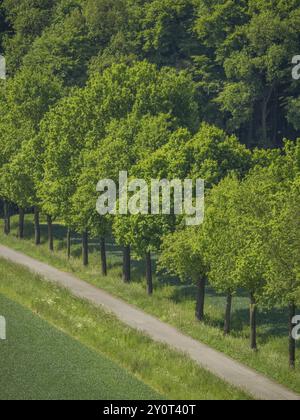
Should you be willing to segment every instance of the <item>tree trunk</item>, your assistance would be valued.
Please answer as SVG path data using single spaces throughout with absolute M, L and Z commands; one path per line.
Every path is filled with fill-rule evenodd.
M 86 229 L 83 233 L 82 238 L 82 246 L 83 264 L 84 266 L 88 266 L 89 260 L 88 243 L 88 232 Z
M 249 122 L 248 131 L 247 147 L 251 148 L 253 146 L 254 140 L 254 127 L 253 118 L 252 116 Z
M 262 136 L 264 144 L 263 145 L 264 147 L 268 147 L 272 144 L 270 144 L 270 140 L 268 134 L 268 125 L 269 105 L 270 101 L 272 97 L 274 90 L 275 86 L 273 83 L 273 85 L 269 87 L 268 92 L 267 90 L 266 95 L 263 100 L 262 107 Z
M 279 120 L 278 115 L 278 105 L 279 107 L 278 100 L 278 90 L 277 88 L 274 96 L 273 107 L 272 115 L 273 117 L 273 121 L 272 128 L 273 126 L 272 145 L 273 147 L 278 146 L 279 148 L 278 139 L 278 124 Z
M 290 368 L 295 369 L 296 361 L 296 342 L 294 338 L 293 337 L 293 327 L 294 329 L 293 318 L 295 317 L 296 313 L 296 309 L 294 304 L 290 304 L 289 311 L 289 362 Z
M 9 235 L 10 231 L 10 207 L 8 202 L 6 201 L 4 201 L 4 233 L 5 235 Z
M 106 247 L 105 238 L 101 236 L 100 241 L 101 258 L 102 274 L 103 276 L 107 276 L 107 264 L 106 251 Z
M 266 147 L 267 147 L 268 143 L 268 135 L 267 122 L 267 118 L 268 102 L 265 100 L 264 99 L 262 106 L 262 132 L 263 146 Z
M 205 299 L 205 295 L 206 281 L 205 277 L 201 278 L 200 278 L 197 283 L 197 295 L 196 314 L 196 319 L 199 321 L 203 321 L 204 319 L 204 313 Z
M 226 335 L 230 334 L 231 330 L 231 320 L 232 302 L 232 296 L 230 292 L 227 296 L 226 308 L 225 315 L 224 331 L 224 335 Z
M 148 295 L 152 295 L 153 293 L 153 282 L 152 265 L 151 254 L 152 253 L 148 252 L 146 254 L 146 273 L 147 287 L 147 291 Z
M 250 299 L 250 331 L 251 329 L 250 336 L 250 345 L 251 349 L 256 351 L 257 349 L 257 309 L 256 300 L 254 295 L 252 292 Z
M 25 214 L 24 209 L 20 207 L 19 210 L 19 226 L 18 235 L 19 239 L 24 239 L 24 226 Z
M 54 251 L 54 245 L 53 230 L 52 217 L 48 215 L 47 217 L 48 235 L 49 250 L 52 251 Z
M 71 256 L 71 230 L 72 229 L 68 228 L 67 233 L 67 256 L 69 260 Z
M 41 237 L 40 226 L 40 222 L 39 211 L 37 207 L 34 207 L 34 220 L 35 238 L 35 245 L 37 245 L 37 246 L 41 244 Z
M 130 283 L 131 279 L 131 247 L 129 246 L 125 246 L 123 250 L 123 279 L 124 283 Z

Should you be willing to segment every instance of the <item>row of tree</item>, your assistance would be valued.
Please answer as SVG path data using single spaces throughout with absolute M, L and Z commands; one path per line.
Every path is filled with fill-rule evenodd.
M 229 334 L 232 298 L 239 288 L 247 289 L 250 297 L 251 348 L 256 349 L 256 310 L 258 304 L 266 305 L 285 304 L 290 308 L 290 333 L 300 293 L 299 264 L 299 191 L 300 147 L 298 143 L 287 142 L 284 149 L 251 151 L 220 129 L 204 123 L 197 129 L 197 105 L 193 80 L 184 72 L 166 71 L 144 61 L 130 66 L 119 64 L 91 77 L 86 87 L 76 89 L 61 98 L 62 86 L 54 77 L 37 73 L 28 75 L 24 70 L 7 82 L 2 96 L 4 115 L 1 120 L 2 138 L 0 178 L 1 196 L 5 201 L 6 215 L 5 231 L 9 231 L 7 203 L 15 203 L 19 209 L 19 237 L 23 239 L 25 210 L 34 207 L 35 243 L 40 244 L 39 212 L 48 216 L 49 246 L 53 251 L 53 220 L 60 218 L 68 228 L 68 252 L 70 256 L 70 231 L 82 232 L 84 265 L 88 264 L 88 235 L 101 236 L 102 274 L 107 275 L 105 237 L 112 232 L 116 240 L 124 249 L 124 281 L 130 281 L 130 249 L 146 261 L 147 291 L 153 293 L 151 253 L 162 251 L 160 261 L 162 267 L 184 279 L 193 279 L 198 286 L 197 317 L 201 322 L 204 318 L 205 285 L 208 280 L 217 290 L 227 293 L 227 306 L 225 320 L 225 332 Z M 206 179 L 207 190 L 205 223 L 199 228 L 186 228 L 182 217 L 160 215 L 154 216 L 140 214 L 100 217 L 96 210 L 96 185 L 100 179 L 113 179 L 117 184 L 121 170 L 127 170 L 130 176 L 147 180 L 155 179 Z M 290 364 L 295 365 L 295 342 L 290 335 Z
M 289 308 L 289 338 L 290 366 L 295 367 L 296 344 L 292 334 L 294 326 L 293 322 L 300 297 L 300 184 L 299 171 L 300 143 L 295 144 L 287 142 L 283 154 L 278 151 L 268 153 L 270 160 L 268 165 L 257 165 L 242 181 L 235 175 L 229 175 L 210 191 L 206 201 L 206 215 L 204 224 L 199 228 L 179 230 L 163 239 L 160 266 L 173 274 L 179 275 L 183 280 L 190 278 L 197 284 L 198 292 L 196 316 L 200 320 L 205 320 L 205 286 L 207 282 L 219 292 L 227 296 L 224 327 L 224 333 L 229 335 L 231 327 L 231 319 L 232 299 L 240 289 L 246 290 L 249 296 L 250 304 L 251 349 L 257 350 L 257 307 L 269 308 Z
M 50 250 L 53 250 L 53 221 L 60 219 L 68 229 L 67 252 L 71 254 L 71 231 L 82 233 L 83 263 L 88 265 L 88 236 L 100 237 L 102 272 L 107 275 L 105 238 L 112 233 L 124 250 L 123 278 L 130 282 L 130 250 L 146 261 L 147 292 L 153 294 L 152 253 L 160 253 L 160 267 L 186 280 L 191 278 L 198 286 L 196 318 L 204 320 L 205 287 L 208 281 L 220 292 L 227 293 L 224 333 L 229 334 L 232 299 L 239 288 L 246 289 L 250 297 L 251 347 L 256 350 L 256 315 L 258 306 L 287 306 L 290 313 L 290 365 L 295 366 L 295 343 L 291 334 L 293 314 L 299 301 L 299 174 L 300 148 L 297 142 L 287 142 L 284 148 L 266 150 L 266 146 L 281 146 L 285 135 L 294 141 L 300 126 L 299 85 L 291 78 L 291 57 L 296 54 L 299 43 L 299 5 L 297 0 L 282 1 L 234 0 L 174 0 L 3 0 L 0 15 L 0 42 L 7 58 L 8 79 L 0 84 L 0 196 L 4 203 L 5 233 L 10 231 L 10 204 L 17 205 L 19 213 L 19 237 L 24 238 L 24 218 L 26 210 L 34 208 L 35 244 L 40 245 L 40 212 L 47 216 Z M 113 179 L 118 186 L 119 172 L 126 170 L 130 177 L 146 179 L 206 179 L 206 218 L 202 227 L 185 228 L 182 217 L 133 215 L 101 218 L 96 210 L 96 185 L 100 179 Z M 259 149 L 249 148 L 254 145 L 265 146 Z

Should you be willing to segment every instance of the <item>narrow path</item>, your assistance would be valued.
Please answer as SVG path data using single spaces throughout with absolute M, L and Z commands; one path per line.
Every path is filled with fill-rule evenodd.
M 142 311 L 81 280 L 70 274 L 58 270 L 46 264 L 42 263 L 23 254 L 0 245 L 0 256 L 15 263 L 19 264 L 28 268 L 33 272 L 39 274 L 49 281 L 56 283 L 66 288 L 74 295 L 89 301 L 94 304 L 102 307 L 111 312 L 127 325 L 145 333 L 154 340 L 166 344 L 179 351 L 185 353 L 202 367 L 231 384 L 244 390 L 257 399 L 264 400 L 300 400 L 300 396 L 251 369 L 243 365 L 199 342 L 181 333 L 177 330 L 169 325 L 160 321 L 154 317 L 147 314 Z

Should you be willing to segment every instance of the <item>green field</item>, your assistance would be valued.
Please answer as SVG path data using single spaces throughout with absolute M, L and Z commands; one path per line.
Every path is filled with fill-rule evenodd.
M 110 314 L 72 296 L 65 290 L 44 281 L 27 270 L 19 266 L 0 259 L 0 313 L 8 319 L 8 342 L 1 342 L 1 375 L 0 380 L 1 398 L 71 398 L 112 399 L 120 398 L 131 399 L 145 398 L 201 400 L 227 400 L 250 399 L 244 393 L 232 387 L 201 368 L 184 355 L 176 352 L 127 327 Z
M 82 400 L 131 399 L 158 399 L 160 395 L 106 358 L 63 333 L 28 310 L 0 294 L 0 312 L 5 315 L 7 322 L 7 341 L 0 341 L 0 390 L 1 388 L 0 399 L 27 400 L 37 399 L 50 400 L 65 399 L 69 400 L 78 399 Z
M 259 349 L 257 353 L 250 351 L 249 344 L 248 308 L 249 302 L 248 297 L 242 293 L 234 299 L 233 316 L 233 330 L 230 336 L 224 338 L 222 328 L 225 303 L 225 298 L 208 289 L 206 304 L 206 322 L 201 324 L 195 321 L 195 288 L 189 284 L 180 284 L 177 280 L 156 276 L 155 281 L 155 291 L 153 297 L 147 297 L 145 290 L 145 283 L 143 262 L 134 261 L 133 268 L 133 282 L 129 285 L 123 284 L 121 278 L 121 250 L 110 243 L 108 247 L 109 263 L 109 277 L 103 278 L 100 273 L 100 261 L 98 240 L 90 240 L 90 267 L 84 268 L 80 259 L 81 251 L 80 237 L 73 236 L 72 255 L 71 261 L 67 261 L 64 240 L 66 233 L 65 229 L 59 225 L 55 225 L 55 253 L 51 254 L 47 248 L 46 226 L 42 225 L 43 239 L 43 244 L 39 247 L 34 246 L 32 238 L 33 234 L 31 216 L 27 216 L 26 234 L 28 239 L 20 241 L 15 237 L 17 217 L 13 219 L 13 233 L 8 237 L 0 236 L 0 242 L 50 264 L 62 270 L 73 272 L 79 277 L 127 301 L 173 325 L 183 332 L 205 343 L 278 381 L 296 392 L 300 392 L 300 353 L 297 354 L 297 367 L 295 371 L 291 371 L 288 366 L 288 347 L 287 330 L 288 320 L 287 313 L 281 310 L 275 310 L 271 312 L 264 312 L 260 311 L 258 319 L 258 337 Z

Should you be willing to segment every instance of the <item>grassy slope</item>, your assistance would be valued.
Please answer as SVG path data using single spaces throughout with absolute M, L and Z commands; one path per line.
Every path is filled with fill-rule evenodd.
M 145 281 L 143 273 L 143 264 L 135 261 L 133 269 L 133 282 L 129 285 L 123 284 L 121 280 L 121 254 L 119 249 L 111 245 L 108 247 L 109 253 L 109 278 L 103 278 L 100 274 L 100 265 L 99 248 L 96 241 L 91 241 L 91 251 L 90 264 L 88 268 L 83 268 L 80 259 L 80 238 L 73 238 L 72 257 L 70 261 L 66 260 L 64 238 L 66 233 L 62 226 L 57 225 L 55 229 L 55 254 L 50 254 L 45 243 L 37 249 L 32 242 L 32 225 L 28 223 L 26 232 L 28 239 L 24 241 L 20 241 L 15 237 L 16 219 L 14 219 L 12 236 L 4 237 L 0 225 L 0 242 L 63 270 L 73 272 L 79 277 L 116 295 L 167 322 L 173 325 L 185 333 L 252 367 L 294 390 L 300 393 L 300 356 L 298 351 L 297 369 L 293 372 L 288 369 L 287 314 L 283 311 L 275 309 L 272 313 L 260 313 L 258 322 L 259 352 L 254 353 L 249 349 L 248 340 L 249 335 L 248 318 L 248 297 L 242 294 L 235 298 L 233 310 L 233 332 L 229 337 L 223 338 L 222 328 L 225 300 L 223 296 L 216 295 L 212 290 L 208 290 L 206 305 L 207 319 L 205 324 L 200 324 L 195 321 L 194 313 L 195 307 L 195 291 L 192 285 L 181 285 L 175 280 L 168 279 L 158 276 L 155 281 L 156 290 L 153 297 L 149 298 L 145 292 Z M 46 229 L 43 225 L 43 241 L 46 242 Z M 28 215 L 27 221 L 31 219 Z
M 8 333 L 7 340 L 0 342 L 1 357 L 0 362 L 0 386 L 1 392 L 0 399 L 21 400 L 25 399 L 54 400 L 61 399 L 66 400 L 131 399 L 160 398 L 158 394 L 111 361 L 61 332 L 28 310 L 1 295 L 0 296 L 0 312 L 6 316 Z
M 235 389 L 199 367 L 185 356 L 153 341 L 147 337 L 127 327 L 111 315 L 93 306 L 70 295 L 67 291 L 42 280 L 22 267 L 0 259 L 0 293 L 6 299 L 0 298 L 0 314 L 8 318 L 8 343 L 0 342 L 1 355 L 0 362 L 0 389 L 7 389 L 1 397 L 21 397 L 23 391 L 29 396 L 69 397 L 88 396 L 92 398 L 153 398 L 159 394 L 168 399 L 248 399 L 245 394 Z M 34 317 L 27 311 L 11 303 L 7 303 L 7 298 L 28 308 L 40 317 Z M 123 370 L 116 367 L 115 363 L 128 371 L 135 376 L 137 380 L 125 374 Z M 141 385 L 139 380 L 152 387 L 156 392 Z M 65 334 L 49 327 L 49 323 L 62 330 Z M 109 362 L 104 355 L 114 362 Z

